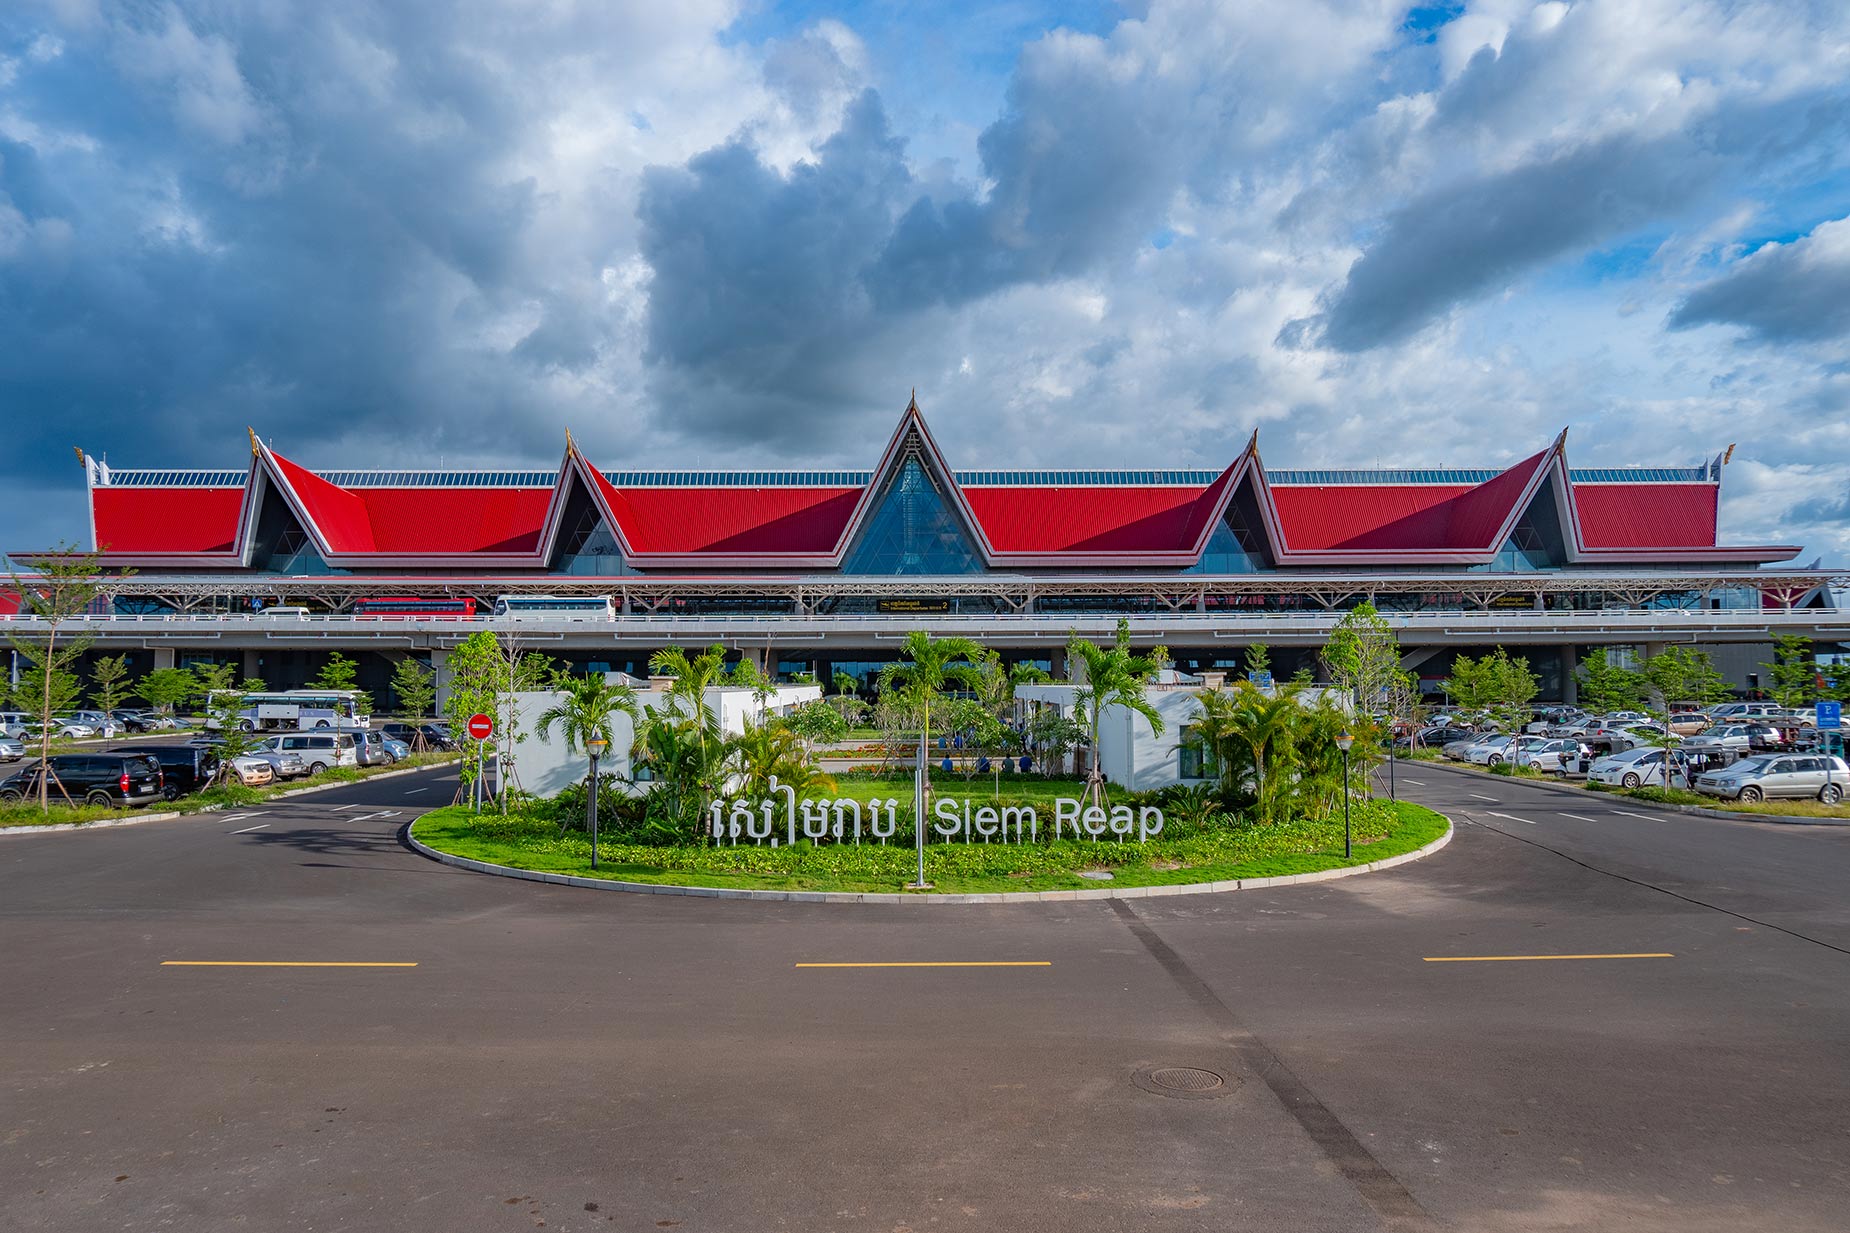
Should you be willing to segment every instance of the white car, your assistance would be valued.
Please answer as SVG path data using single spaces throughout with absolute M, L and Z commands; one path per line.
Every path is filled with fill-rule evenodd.
M 0 737 L 0 761 L 7 762 L 14 762 L 23 759 L 26 755 L 25 745 L 17 739 L 10 737 Z
M 1599 758 L 1592 763 L 1588 772 L 1588 782 L 1629 788 L 1652 785 L 1662 786 L 1664 779 L 1665 750 L 1645 747 Z
M 1517 765 L 1552 773 L 1578 769 L 1579 762 L 1587 751 L 1578 741 L 1566 738 L 1550 738 L 1537 740 L 1524 740 L 1514 751 L 1506 751 L 1503 759 Z
M 64 717 L 53 717 L 49 726 L 53 739 L 87 739 L 96 736 L 96 730 L 89 725 Z M 30 736 L 38 736 L 38 725 L 34 724 Z
M 1504 750 L 1519 738 L 1507 735 L 1496 735 L 1480 741 L 1465 750 L 1465 760 L 1476 765 L 1492 765 L 1493 755 L 1500 761 Z
M 127 731 L 122 725 L 101 711 L 78 711 L 69 718 L 73 722 L 90 727 L 94 733 L 106 739 L 114 739 Z

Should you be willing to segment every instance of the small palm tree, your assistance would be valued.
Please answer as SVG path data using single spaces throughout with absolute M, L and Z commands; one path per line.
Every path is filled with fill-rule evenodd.
M 975 666 L 983 654 L 983 648 L 970 639 L 958 637 L 936 639 L 925 631 L 915 630 L 908 634 L 901 648 L 907 660 L 888 665 L 879 673 L 879 688 L 882 693 L 892 690 L 917 708 L 921 726 L 920 733 L 921 745 L 930 739 L 932 701 L 949 685 L 955 683 L 973 691 L 981 685 L 980 674 Z
M 1069 665 L 1078 662 L 1085 666 L 1086 683 L 1077 693 L 1076 702 L 1087 723 L 1091 756 L 1087 790 L 1097 805 L 1104 806 L 1105 797 L 1099 745 L 1103 709 L 1117 704 L 1145 717 L 1155 736 L 1161 736 L 1165 726 L 1162 716 L 1145 696 L 1144 687 L 1160 667 L 1157 657 L 1136 655 L 1130 648 L 1129 621 L 1119 620 L 1114 642 L 1105 648 L 1081 638 L 1073 638 L 1067 648 Z
M 542 738 L 548 738 L 555 726 L 560 727 L 567 750 L 574 753 L 586 753 L 586 744 L 593 736 L 612 744 L 611 723 L 617 714 L 627 714 L 634 724 L 639 715 L 635 694 L 628 685 L 611 683 L 601 673 L 561 681 L 565 697 L 538 716 L 537 731 Z
M 1273 821 L 1280 778 L 1276 773 L 1289 757 L 1302 708 L 1288 692 L 1270 696 L 1247 682 L 1238 682 L 1231 691 L 1210 691 L 1202 695 L 1204 727 L 1217 744 L 1233 744 L 1249 754 L 1253 765 L 1259 821 Z

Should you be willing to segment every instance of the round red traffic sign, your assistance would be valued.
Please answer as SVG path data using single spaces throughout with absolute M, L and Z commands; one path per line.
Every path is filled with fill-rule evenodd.
M 484 741 L 490 738 L 494 732 L 494 724 L 492 718 L 486 714 L 476 713 L 469 718 L 466 725 L 466 731 L 468 736 L 478 741 Z

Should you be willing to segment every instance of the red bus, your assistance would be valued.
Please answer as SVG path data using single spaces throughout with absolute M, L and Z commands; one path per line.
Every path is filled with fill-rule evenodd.
M 388 618 L 474 618 L 476 611 L 476 602 L 472 597 L 453 598 L 381 597 L 354 599 L 352 611 L 354 616 Z

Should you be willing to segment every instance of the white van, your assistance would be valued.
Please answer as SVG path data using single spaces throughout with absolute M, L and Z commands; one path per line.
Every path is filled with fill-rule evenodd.
M 311 774 L 318 774 L 334 766 L 355 767 L 359 766 L 354 736 L 349 733 L 298 732 L 282 734 L 271 739 L 277 752 L 295 752 L 309 768 Z

